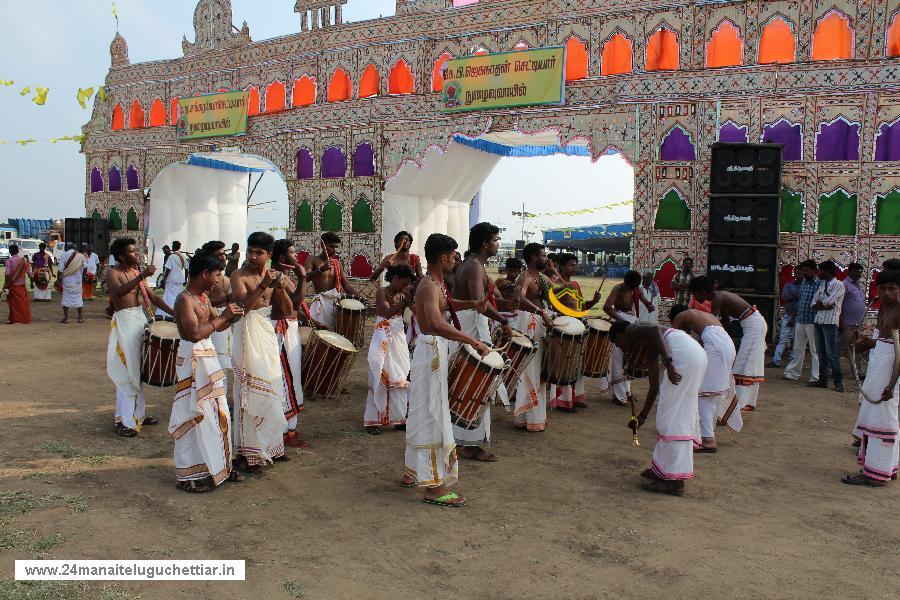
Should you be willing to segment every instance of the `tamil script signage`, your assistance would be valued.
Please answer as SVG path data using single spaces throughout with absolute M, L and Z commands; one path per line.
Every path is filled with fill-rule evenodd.
M 176 125 L 176 136 L 178 141 L 191 140 L 214 137 L 244 135 L 247 127 L 247 91 L 238 91 L 205 95 L 179 99 L 179 115 Z
M 564 90 L 565 50 L 562 46 L 483 55 L 449 60 L 442 71 L 444 82 L 442 96 L 442 111 L 447 112 L 456 112 L 540 105 L 560 105 L 564 103 Z

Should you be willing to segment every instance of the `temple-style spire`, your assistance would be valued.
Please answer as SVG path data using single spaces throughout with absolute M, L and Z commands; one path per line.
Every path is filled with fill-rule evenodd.
M 127 42 L 119 32 L 116 33 L 110 45 L 111 65 L 113 68 L 127 66 L 130 64 Z
M 207 51 L 222 48 L 230 48 L 251 43 L 250 34 L 248 24 L 244 22 L 241 30 L 237 31 L 233 24 L 233 14 L 230 0 L 199 0 L 194 15 L 195 42 L 191 43 L 184 37 L 182 44 L 185 56 L 192 56 Z
M 342 22 L 342 7 L 346 4 L 348 0 L 296 0 L 294 11 L 301 14 L 301 31 L 312 30 L 335 25 L 340 25 Z

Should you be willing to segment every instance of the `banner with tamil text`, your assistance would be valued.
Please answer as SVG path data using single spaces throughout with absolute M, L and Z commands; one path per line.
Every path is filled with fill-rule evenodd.
M 176 136 L 179 141 L 214 137 L 244 135 L 247 127 L 247 91 L 219 93 L 178 99 L 179 115 L 176 126 Z
M 442 96 L 442 111 L 447 112 L 456 112 L 539 105 L 560 105 L 564 103 L 565 93 L 565 50 L 562 46 L 491 54 L 449 60 L 442 70 L 444 82 Z

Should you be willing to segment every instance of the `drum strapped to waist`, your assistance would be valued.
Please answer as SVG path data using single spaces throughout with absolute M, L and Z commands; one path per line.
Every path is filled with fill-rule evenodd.
M 515 393 L 519 379 L 539 349 L 538 342 L 532 340 L 523 332 L 513 329 L 511 338 L 503 346 L 503 351 L 509 359 L 509 368 L 503 373 L 503 382 L 506 388 L 510 401 Z M 498 328 L 494 333 L 493 340 L 495 346 L 499 345 L 503 330 Z
M 173 385 L 177 382 L 176 369 L 176 360 L 178 349 L 181 339 L 176 325 L 172 317 L 163 317 L 157 316 L 154 321 L 147 324 L 145 328 L 141 356 L 141 381 L 149 385 L 157 387 L 168 387 Z
M 582 366 L 584 377 L 598 378 L 606 376 L 609 370 L 612 350 L 612 343 L 609 336 L 611 325 L 609 321 L 599 318 L 591 318 L 586 321 L 588 329 L 583 343 Z
M 334 331 L 352 342 L 358 349 L 362 346 L 364 335 L 364 330 L 366 314 L 366 306 L 361 302 L 351 298 L 343 298 L 335 301 L 334 306 Z
M 449 370 L 449 407 L 451 419 L 454 425 L 470 430 L 478 427 L 491 401 L 495 396 L 502 379 L 503 372 L 509 366 L 506 357 L 498 352 L 492 352 L 482 358 L 471 346 L 463 343 L 450 361 Z
M 548 331 L 543 357 L 542 372 L 543 378 L 556 385 L 570 385 L 575 383 L 581 371 L 581 356 L 586 327 L 581 321 L 572 317 L 563 316 L 553 319 L 553 328 Z
M 630 352 L 624 356 L 624 360 L 623 371 L 626 377 L 630 379 L 636 379 L 648 376 L 649 372 L 650 360 L 641 347 Z
M 316 396 L 328 399 L 333 399 L 339 395 L 355 360 L 358 354 L 357 348 L 346 338 L 335 332 L 323 330 L 312 331 L 309 343 L 303 351 L 301 371 L 301 376 L 304 393 L 311 397 Z
M 299 326 L 299 332 L 301 341 L 301 345 L 305 351 L 306 347 L 307 348 L 315 328 L 307 326 Z

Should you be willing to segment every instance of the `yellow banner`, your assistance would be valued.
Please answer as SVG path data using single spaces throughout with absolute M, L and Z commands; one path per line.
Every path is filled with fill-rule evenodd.
M 560 105 L 564 103 L 565 93 L 565 47 L 552 47 L 483 55 L 449 60 L 442 72 L 444 80 L 442 96 L 442 112 L 456 112 L 540 105 Z
M 247 118 L 247 91 L 237 91 L 199 96 L 179 99 L 179 116 L 176 126 L 176 136 L 179 141 L 214 137 L 242 135 L 246 134 Z

